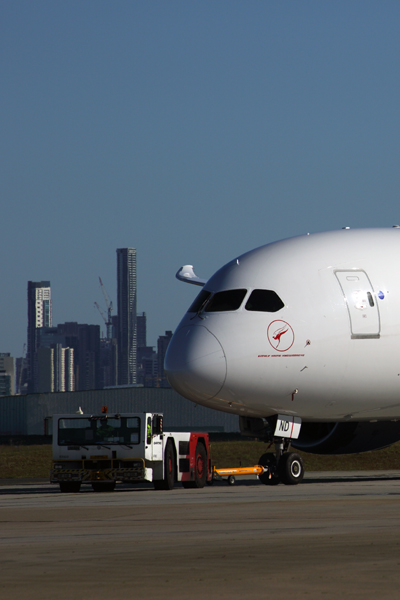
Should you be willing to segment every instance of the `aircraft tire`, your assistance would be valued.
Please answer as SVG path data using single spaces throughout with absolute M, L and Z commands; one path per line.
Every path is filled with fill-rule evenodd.
M 282 455 L 279 464 L 279 470 L 281 481 L 286 485 L 295 485 L 299 484 L 303 480 L 304 474 L 304 466 L 302 458 L 298 454 L 294 453 L 286 453 Z
M 66 481 L 64 482 L 60 482 L 59 484 L 60 488 L 60 492 L 65 493 L 78 493 L 80 490 L 81 486 L 81 482 L 70 482 Z
M 269 485 L 271 486 L 280 484 L 280 479 L 279 475 L 275 474 L 271 474 L 271 478 L 269 473 L 264 473 L 258 476 L 261 483 L 265 485 Z M 259 458 L 258 464 L 264 467 L 270 467 L 275 464 L 275 455 L 272 453 L 265 453 Z

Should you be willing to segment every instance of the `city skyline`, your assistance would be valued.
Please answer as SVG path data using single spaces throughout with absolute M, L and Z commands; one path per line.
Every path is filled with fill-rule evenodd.
M 30 336 L 35 338 L 37 333 L 30 331 L 29 324 L 30 319 L 36 324 L 40 326 L 52 326 L 53 320 L 53 307 L 55 306 L 55 314 L 59 313 L 57 304 L 53 305 L 52 295 L 55 291 L 57 296 L 57 290 L 51 286 L 51 281 L 46 279 L 38 282 L 28 280 L 28 317 L 25 332 L 28 330 L 28 334 L 25 333 L 25 338 L 18 340 L 13 339 L 12 343 L 3 350 L 0 346 L 0 352 L 8 353 L 15 358 L 21 358 L 24 346 L 25 348 L 25 355 L 28 362 L 29 344 L 29 340 Z M 107 306 L 105 303 L 101 288 L 98 284 L 99 277 L 97 277 L 97 284 L 94 288 L 98 298 L 93 302 L 100 308 L 102 314 L 97 310 L 91 311 L 93 316 L 93 325 L 98 325 L 100 328 L 100 339 L 107 339 L 107 325 L 104 318 L 107 314 Z M 118 316 L 115 310 L 118 306 L 117 302 L 118 294 L 118 263 L 115 278 L 115 291 L 110 293 L 110 298 L 111 302 L 114 306 L 114 317 Z M 165 327 L 159 332 L 155 332 L 153 327 L 151 327 L 154 338 L 151 346 L 157 348 L 158 337 L 166 331 Z M 47 313 L 44 308 L 40 308 L 39 317 L 33 307 L 37 300 L 40 300 L 43 307 L 47 305 Z M 74 322 L 78 322 L 74 315 L 70 313 L 70 318 L 66 319 L 63 323 Z M 44 293 L 47 298 L 36 298 L 36 294 L 43 295 L 43 290 L 47 290 Z M 135 253 L 135 270 L 137 269 L 136 256 L 136 248 L 131 248 Z M 26 318 L 27 308 L 25 303 L 24 310 L 24 318 Z M 63 321 L 57 317 L 54 321 L 58 323 Z M 147 311 L 140 311 L 140 315 L 145 314 L 146 316 Z M 30 294 L 33 294 L 31 304 L 29 301 Z M 138 317 L 139 313 L 136 304 L 135 310 Z M 26 297 L 26 281 L 24 284 Z M 123 249 L 116 249 L 117 252 Z
M 29 280 L 27 284 L 27 311 L 28 321 L 25 360 L 18 356 L 10 358 L 10 353 L 4 353 L 2 360 L 4 365 L 1 386 L 3 390 L 8 389 L 11 380 L 14 389 L 14 375 L 10 375 L 10 365 L 13 365 L 16 393 L 42 393 L 97 389 L 118 385 L 136 385 L 170 387 L 164 375 L 163 363 L 166 350 L 173 332 L 166 330 L 164 335 L 158 335 L 156 350 L 154 346 L 147 346 L 147 317 L 145 311 L 138 315 L 137 308 L 137 264 L 135 248 L 116 248 L 117 298 L 117 314 L 112 316 L 113 306 L 100 276 L 99 281 L 104 298 L 107 316 L 98 303 L 94 303 L 105 323 L 106 337 L 102 336 L 100 325 L 78 323 L 74 320 L 53 326 L 53 309 L 51 280 L 36 282 Z

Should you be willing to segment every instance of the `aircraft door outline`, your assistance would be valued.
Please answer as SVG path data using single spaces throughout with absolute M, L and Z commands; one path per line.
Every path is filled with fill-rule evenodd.
M 366 271 L 359 269 L 352 270 L 335 270 L 335 274 L 344 296 L 349 315 L 351 335 L 351 339 L 376 339 L 380 338 L 380 315 L 375 293 Z

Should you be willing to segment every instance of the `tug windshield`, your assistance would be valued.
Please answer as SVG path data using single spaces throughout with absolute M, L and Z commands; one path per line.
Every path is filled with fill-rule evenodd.
M 140 443 L 140 417 L 121 417 L 117 418 L 113 417 L 64 418 L 60 418 L 58 422 L 58 441 L 59 445 L 80 446 L 122 444 L 131 445 Z

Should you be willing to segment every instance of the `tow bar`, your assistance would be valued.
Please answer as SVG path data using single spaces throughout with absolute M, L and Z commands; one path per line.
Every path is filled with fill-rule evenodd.
M 226 480 L 230 486 L 235 484 L 235 476 L 250 475 L 259 475 L 268 472 L 268 467 L 264 467 L 260 465 L 256 465 L 252 467 L 229 468 L 223 469 L 216 469 L 214 466 L 213 473 L 213 477 L 215 480 L 224 481 L 224 476 L 228 476 Z

